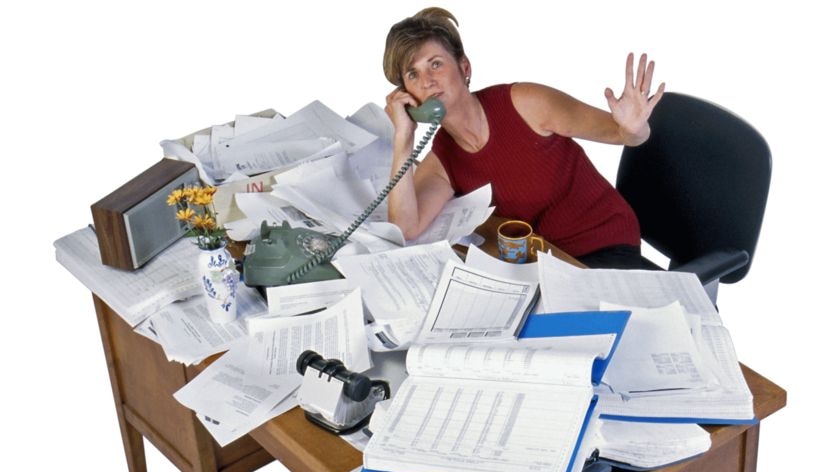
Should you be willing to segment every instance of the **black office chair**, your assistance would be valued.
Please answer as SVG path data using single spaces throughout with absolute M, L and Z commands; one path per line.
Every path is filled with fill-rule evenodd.
M 749 270 L 759 235 L 768 195 L 771 172 L 771 154 L 767 143 L 758 132 L 740 117 L 714 104 L 689 96 L 670 92 L 665 94 L 650 116 L 651 136 L 642 146 L 624 148 L 617 175 L 616 187 L 636 212 L 640 223 L 642 238 L 670 260 L 669 270 L 696 273 L 714 301 L 717 293 L 717 282 L 733 283 L 742 279 Z

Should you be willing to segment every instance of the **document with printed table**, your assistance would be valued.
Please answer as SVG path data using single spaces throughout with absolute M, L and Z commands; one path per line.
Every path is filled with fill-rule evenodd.
M 136 327 L 154 313 L 173 302 L 200 294 L 202 290 L 193 256 L 195 249 L 193 243 L 186 238 L 182 238 L 161 253 L 140 269 L 133 271 L 126 271 L 102 265 L 96 235 L 93 229 L 85 227 L 58 239 L 54 243 L 57 261 L 61 264 L 90 290 L 109 305 L 129 326 Z
M 752 394 L 740 368 L 732 339 L 696 275 L 689 273 L 658 271 L 600 269 L 580 269 L 541 252 L 538 261 L 541 288 L 546 308 L 551 311 L 589 310 L 601 308 L 631 310 L 636 321 L 647 318 L 643 312 L 648 309 L 663 310 L 658 321 L 648 318 L 654 325 L 663 328 L 661 316 L 674 313 L 667 307 L 678 301 L 678 309 L 691 327 L 691 339 L 660 351 L 647 353 L 648 366 L 666 373 L 673 370 L 677 375 L 661 375 L 659 381 L 701 381 L 695 384 L 648 386 L 638 385 L 642 377 L 620 379 L 621 369 L 607 375 L 612 377 L 595 388 L 600 398 L 599 407 L 602 418 L 640 421 L 715 424 L 750 424 L 755 422 Z M 633 336 L 640 331 L 628 326 L 622 350 L 640 341 Z M 624 361 L 619 351 L 616 355 L 616 367 Z M 649 342 L 642 342 L 649 348 L 654 348 Z
M 600 380 L 629 317 L 627 311 L 531 315 L 523 327 L 518 341 L 503 343 L 441 343 L 414 345 L 408 350 L 406 365 L 409 375 L 393 399 L 381 424 L 364 450 L 364 471 L 563 471 L 578 470 L 590 452 L 580 449 L 597 401 L 593 388 Z

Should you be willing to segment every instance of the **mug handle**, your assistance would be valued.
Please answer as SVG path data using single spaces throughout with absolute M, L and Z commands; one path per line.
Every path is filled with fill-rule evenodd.
M 529 256 L 534 257 L 535 259 L 537 250 L 536 246 L 533 242 L 539 242 L 539 251 L 545 252 L 545 247 L 543 238 L 541 236 L 533 235 L 529 237 L 529 246 L 528 244 L 529 252 Z

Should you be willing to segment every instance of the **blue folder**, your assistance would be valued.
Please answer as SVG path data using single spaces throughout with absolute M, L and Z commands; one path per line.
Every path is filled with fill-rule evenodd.
M 602 359 L 598 358 L 593 364 L 592 380 L 595 385 L 599 384 L 619 343 L 630 315 L 630 311 L 588 311 L 586 312 L 570 312 L 530 315 L 520 331 L 519 338 L 538 338 L 612 334 L 616 336 L 611 349 L 606 358 Z
M 592 384 L 599 384 L 620 340 L 630 316 L 630 311 L 600 311 L 598 312 L 571 312 L 544 314 L 533 314 L 528 317 L 520 331 L 519 338 L 539 338 L 596 335 L 615 335 L 610 351 L 604 359 L 597 358 L 593 363 Z M 569 459 L 568 471 L 573 466 L 585 432 L 592 417 L 598 398 L 594 395 L 586 414 L 573 452 Z M 386 472 L 370 469 L 362 468 L 362 472 Z

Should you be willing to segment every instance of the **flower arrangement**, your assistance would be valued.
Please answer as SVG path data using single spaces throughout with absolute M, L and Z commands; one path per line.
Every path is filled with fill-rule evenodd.
M 171 206 L 177 206 L 176 219 L 186 224 L 189 228 L 187 235 L 196 237 L 196 243 L 200 249 L 217 249 L 223 247 L 226 241 L 226 228 L 217 225 L 215 209 L 213 205 L 213 197 L 216 191 L 216 187 L 210 186 L 191 186 L 181 189 L 174 189 L 167 198 L 167 204 Z

